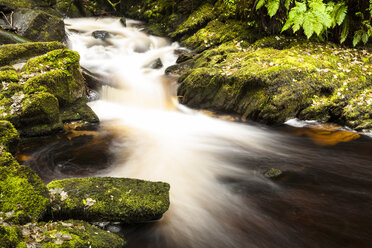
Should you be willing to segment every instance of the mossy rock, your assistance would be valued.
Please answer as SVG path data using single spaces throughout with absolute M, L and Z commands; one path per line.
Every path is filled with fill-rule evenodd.
M 84 79 L 79 69 L 80 69 L 79 61 L 80 57 L 78 53 L 67 49 L 59 49 L 47 53 L 41 56 L 30 59 L 22 69 L 22 71 L 28 75 L 36 75 L 25 82 L 25 92 L 30 93 L 36 91 L 45 91 L 54 95 L 58 100 L 61 106 L 65 106 L 74 102 L 85 95 L 85 86 Z
M 24 43 L 31 42 L 30 40 L 16 34 L 8 31 L 2 30 L 0 28 L 0 44 L 7 44 L 20 43 Z
M 10 152 L 15 153 L 19 142 L 19 135 L 17 131 L 12 124 L 8 121 L 6 121 L 0 120 L 0 146 L 4 149 Z
M 271 124 L 282 123 L 290 118 L 314 119 L 324 121 L 331 121 L 362 130 L 371 128 L 371 105 L 372 101 L 370 89 L 372 82 L 372 65 L 368 58 L 368 52 L 354 49 L 343 49 L 333 44 L 324 44 L 312 42 L 306 42 L 293 38 L 288 42 L 284 40 L 281 46 L 277 48 L 277 38 L 263 39 L 250 46 L 245 42 L 234 41 L 226 42 L 216 48 L 208 49 L 187 62 L 190 66 L 188 70 L 181 70 L 180 85 L 178 92 L 182 97 L 182 103 L 195 107 L 209 108 L 220 111 L 240 114 L 244 119 L 248 118 Z
M 75 102 L 69 106 L 61 109 L 60 114 L 62 122 L 83 121 L 81 122 L 90 123 L 96 123 L 100 122 L 98 117 L 93 111 L 86 103 L 87 103 L 85 99 L 80 99 Z
M 39 10 L 34 10 L 26 8 L 20 8 L 15 11 L 13 17 L 13 24 L 18 30 L 18 34 L 24 37 L 33 41 L 63 41 L 65 34 L 64 23 L 62 19 L 58 17 L 49 14 L 43 11 Z
M 75 220 L 70 220 L 66 221 L 44 223 L 43 222 L 37 223 L 31 223 L 17 227 L 24 233 L 22 241 L 17 245 L 25 245 L 28 247 L 53 248 L 63 247 L 64 248 L 85 248 L 89 247 L 94 248 L 119 248 L 124 247 L 125 242 L 123 238 L 115 234 L 103 230 L 95 226 L 89 224 L 83 221 Z
M 209 21 L 213 20 L 216 16 L 213 5 L 209 4 L 211 3 L 207 3 L 203 5 L 200 8 L 195 11 L 180 25 L 178 27 L 174 32 L 169 35 L 173 38 L 179 38 L 185 35 L 190 35 L 200 29 L 204 27 Z
M 0 66 L 4 66 L 13 64 L 25 61 L 30 58 L 36 56 L 41 55 L 48 52 L 53 50 L 65 48 L 64 44 L 57 42 L 34 42 L 32 43 L 10 44 L 0 46 Z
M 19 245 L 22 241 L 22 237 L 21 230 L 16 226 L 4 226 L 0 225 L 0 243 L 1 247 L 6 248 L 11 248 L 16 247 L 14 248 L 19 248 L 22 246 L 16 246 Z
M 49 205 L 49 200 L 47 190 L 40 178 L 33 172 L 31 168 L 24 166 L 9 166 L 5 167 L 0 167 L 0 211 L 3 218 L 6 221 L 18 224 L 26 223 L 32 221 L 36 221 L 42 218 L 46 212 Z
M 117 221 L 127 223 L 136 223 L 154 220 L 160 218 L 164 212 L 166 212 L 169 206 L 169 184 L 160 182 L 150 182 L 141 180 L 120 178 L 108 178 L 97 177 L 95 178 L 82 178 L 59 180 L 53 181 L 47 185 L 51 198 L 51 213 L 54 219 L 60 219 L 77 218 L 89 221 Z
M 11 153 L 8 152 L 0 146 L 0 167 L 5 166 L 16 166 L 20 165 L 18 163 Z

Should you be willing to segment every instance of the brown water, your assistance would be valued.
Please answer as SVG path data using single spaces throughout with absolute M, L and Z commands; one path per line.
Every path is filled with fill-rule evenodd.
M 170 194 L 170 207 L 160 221 L 129 226 L 109 226 L 108 228 L 125 234 L 128 247 L 210 248 L 303 247 L 372 247 L 372 139 L 335 126 L 313 125 L 300 128 L 286 126 L 270 128 L 252 123 L 242 123 L 213 117 L 190 109 L 177 103 L 175 79 L 164 77 L 164 69 L 176 61 L 175 51 L 179 46 L 162 38 L 146 35 L 137 28 L 137 23 L 129 20 L 126 27 L 121 26 L 119 18 L 75 19 L 66 20 L 70 48 L 81 53 L 81 65 L 116 87 L 104 86 L 100 93 L 101 99 L 90 104 L 102 121 L 98 130 L 74 131 L 40 140 L 26 142 L 18 158 L 33 167 L 46 182 L 58 178 L 89 176 L 105 176 L 128 177 L 167 182 L 171 185 Z M 109 38 L 100 41 L 91 36 L 94 30 L 105 30 L 110 33 Z M 282 169 L 283 175 L 270 179 L 262 175 L 270 168 Z M 158 58 L 165 65 L 157 70 L 148 66 Z
M 283 174 L 273 179 L 274 185 L 259 182 L 250 178 L 240 179 L 222 176 L 216 179 L 231 192 L 243 198 L 247 205 L 252 206 L 260 213 L 259 223 L 256 216 L 252 216 L 250 212 L 237 216 L 235 212 L 228 213 L 223 221 L 235 226 L 241 233 L 237 233 L 235 247 L 372 247 L 372 139 L 365 135 L 348 142 L 341 142 L 331 146 L 320 146 L 315 144 L 313 138 L 306 135 L 297 135 L 301 133 L 316 132 L 310 128 L 298 128 L 283 126 L 273 129 L 265 128 L 267 132 L 279 133 L 282 139 L 282 144 L 288 148 L 286 156 L 269 156 L 265 158 L 255 159 L 244 156 L 227 156 L 224 158 L 248 170 L 262 173 L 269 168 L 283 169 Z M 95 175 L 108 169 L 116 157 L 112 150 L 112 144 L 116 140 L 108 131 L 97 131 L 86 134 L 82 132 L 72 135 L 60 135 L 39 140 L 30 141 L 23 145 L 22 153 L 25 163 L 32 166 L 47 183 L 51 179 Z M 185 247 L 181 244 L 176 245 L 168 240 L 166 234 L 161 235 L 153 230 L 157 228 L 156 222 L 129 226 L 119 226 L 127 239 L 127 247 Z M 332 140 L 334 135 L 331 131 L 328 138 Z M 206 243 L 199 247 L 212 247 Z M 317 135 L 325 131 L 321 129 Z M 328 139 L 325 135 L 321 139 Z M 217 247 L 212 240 L 213 247 Z

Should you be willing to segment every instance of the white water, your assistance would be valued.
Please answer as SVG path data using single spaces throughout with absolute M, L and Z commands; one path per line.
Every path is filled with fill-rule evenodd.
M 207 116 L 179 104 L 176 95 L 176 80 L 163 76 L 166 67 L 175 63 L 177 57 L 173 52 L 180 46 L 162 38 L 146 35 L 130 25 L 135 21 L 128 21 L 126 29 L 116 17 L 103 19 L 66 19 L 70 48 L 80 53 L 82 66 L 98 74 L 115 85 L 115 89 L 107 86 L 101 91 L 101 100 L 91 103 L 91 106 L 101 119 L 103 127 L 117 133 L 119 140 L 111 146 L 117 157 L 116 162 L 104 176 L 128 177 L 167 182 L 171 185 L 170 198 L 170 208 L 152 230 L 154 238 L 150 247 L 163 247 L 155 241 L 161 236 L 165 236 L 168 247 L 266 247 L 263 243 L 259 244 L 249 243 L 248 235 L 243 231 L 246 225 L 263 225 L 259 223 L 274 223 L 269 218 L 259 214 L 254 205 L 243 199 L 241 195 L 234 193 L 218 179 L 222 177 L 253 181 L 273 187 L 270 182 L 238 159 L 242 157 L 255 159 L 264 158 L 270 154 L 279 154 L 274 147 L 279 147 L 273 134 L 251 126 L 229 122 Z M 104 41 L 92 37 L 92 31 L 105 30 L 112 36 Z M 161 59 L 164 66 L 157 70 L 148 67 L 157 58 Z M 272 224 L 270 229 L 278 229 Z M 249 236 L 255 236 L 254 231 Z

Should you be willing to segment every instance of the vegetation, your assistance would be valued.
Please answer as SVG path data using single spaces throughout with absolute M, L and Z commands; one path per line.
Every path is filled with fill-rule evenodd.
M 309 39 L 315 36 L 321 40 L 327 39 L 335 41 L 337 40 L 341 43 L 347 42 L 351 43 L 355 46 L 361 43 L 366 44 L 372 35 L 372 28 L 371 24 L 372 16 L 372 1 L 362 0 L 343 0 L 339 1 L 319 0 L 300 0 L 296 1 L 290 0 L 224 0 L 226 7 L 238 17 L 249 22 L 251 26 L 254 26 L 267 33 L 276 34 L 283 32 L 290 32 L 294 33 L 301 32 Z

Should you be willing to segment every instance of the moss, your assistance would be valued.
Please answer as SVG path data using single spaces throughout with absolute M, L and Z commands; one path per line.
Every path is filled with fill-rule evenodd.
M 12 44 L 4 45 L 0 46 L 0 66 L 10 65 L 18 62 L 27 60 L 29 58 L 46 53 L 46 52 L 66 47 L 62 43 L 56 42 L 35 42 L 33 43 Z
M 71 106 L 62 109 L 60 113 L 62 122 L 81 121 L 91 123 L 95 123 L 99 122 L 99 120 L 97 116 L 90 107 L 86 104 L 86 100 L 82 99 L 75 101 Z
M 215 13 L 213 5 L 207 3 L 203 5 L 200 8 L 195 11 L 180 25 L 178 27 L 175 31 L 170 34 L 170 36 L 174 38 L 178 38 L 186 34 L 191 34 L 196 31 L 203 27 L 210 21 L 215 18 L 216 13 Z
M 21 236 L 23 242 L 18 244 L 17 248 L 21 245 L 24 245 L 28 247 L 51 248 L 63 247 L 64 248 L 85 248 L 89 247 L 94 248 L 119 248 L 123 247 L 125 243 L 123 238 L 120 237 L 115 234 L 108 232 L 82 221 L 74 220 L 70 220 L 62 222 L 50 222 L 46 223 L 42 222 L 38 223 L 29 223 L 23 226 L 19 226 L 16 230 L 20 230 L 24 233 L 23 237 Z
M 231 41 L 232 40 L 243 41 L 250 43 L 257 39 L 257 34 L 249 30 L 247 26 L 243 23 L 239 21 L 229 20 L 224 23 L 218 20 L 213 20 L 204 28 L 199 30 L 192 36 L 181 42 L 182 45 L 189 47 L 193 49 L 197 52 L 203 51 L 208 48 L 217 46 L 225 42 Z
M 0 167 L 0 211 L 5 213 L 2 217 L 7 221 L 15 223 L 25 223 L 31 221 L 38 221 L 45 213 L 49 204 L 48 194 L 46 188 L 41 180 L 29 167 L 23 166 L 9 166 L 7 167 Z
M 17 245 L 22 241 L 22 236 L 18 227 L 10 226 L 4 226 L 0 225 L 0 241 L 1 247 L 7 248 L 18 247 Z
M 5 66 L 0 68 L 0 81 L 3 82 L 8 82 L 6 83 L 14 82 L 18 82 L 19 80 L 18 74 L 17 73 L 14 67 L 9 66 Z
M 341 49 L 332 44 L 322 44 L 311 42 L 305 43 L 301 40 L 293 38 L 278 45 L 275 41 L 280 42 L 281 37 L 279 41 L 275 38 L 263 39 L 250 46 L 245 42 L 234 41 L 226 42 L 214 48 L 209 48 L 189 61 L 190 69 L 182 71 L 183 75 L 179 79 L 180 85 L 178 93 L 182 96 L 182 103 L 195 107 L 211 108 L 215 110 L 241 114 L 243 118 L 249 118 L 270 123 L 281 123 L 289 118 L 298 117 L 332 121 L 336 120 L 340 123 L 355 127 L 361 125 L 365 127 L 370 125 L 368 93 L 362 102 L 355 99 L 372 85 L 372 70 L 371 63 L 363 59 L 363 51 Z M 364 110 L 356 111 L 356 106 L 364 106 Z M 353 110 L 348 112 L 347 107 Z
M 52 214 L 53 218 L 78 218 L 91 221 L 118 221 L 128 223 L 133 223 L 153 220 L 158 218 L 168 209 L 169 203 L 169 184 L 158 182 L 150 182 L 133 179 L 111 178 L 98 178 L 85 178 L 69 179 L 53 181 L 47 185 L 52 198 Z
M 11 153 L 7 152 L 2 148 L 0 146 L 0 167 L 5 166 L 15 166 L 19 165 L 17 161 L 16 161 Z
M 16 151 L 19 141 L 19 135 L 17 131 L 11 123 L 7 121 L 0 121 L 0 146 L 13 153 Z

